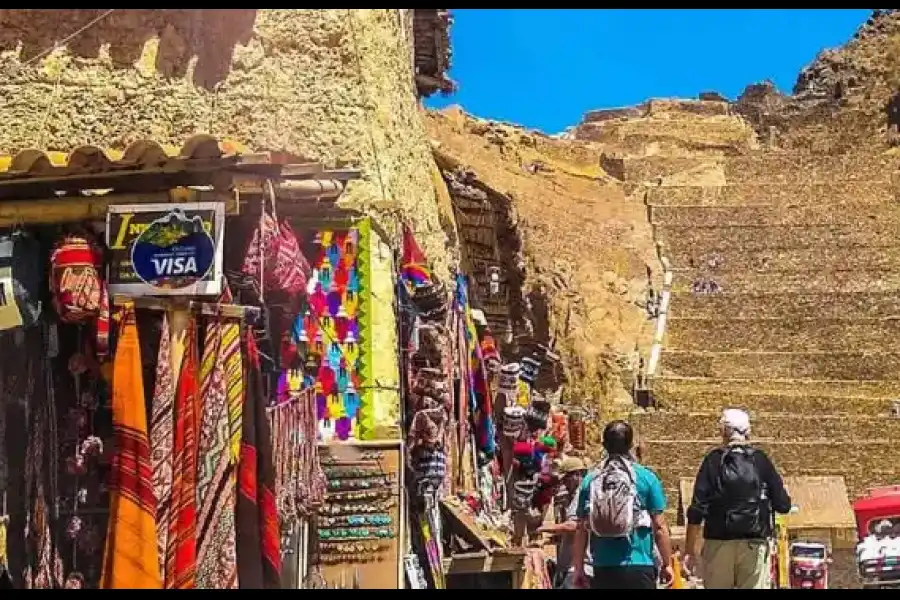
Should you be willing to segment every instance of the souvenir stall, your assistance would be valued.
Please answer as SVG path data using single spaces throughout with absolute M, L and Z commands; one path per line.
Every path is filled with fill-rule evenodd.
M 541 371 L 560 359 L 545 345 L 519 343 L 519 359 L 504 364 L 465 275 L 458 273 L 449 292 L 429 272 L 426 260 L 408 228 L 404 234 L 398 288 L 401 310 L 401 343 L 409 470 L 408 483 L 413 554 L 406 558 L 407 577 L 413 587 L 551 588 L 537 527 L 554 516 L 552 508 L 564 499 L 557 467 L 564 456 L 583 450 L 584 430 L 580 412 L 561 408 L 559 395 L 538 392 Z
M 277 387 L 308 395 L 315 413 L 314 429 L 310 431 L 320 457 L 322 486 L 317 509 L 308 513 L 298 529 L 297 578 L 290 587 L 378 589 L 398 589 L 403 587 L 401 560 L 405 545 L 405 499 L 401 494 L 405 469 L 399 419 L 400 406 L 395 309 L 393 298 L 393 255 L 383 234 L 371 218 L 336 213 L 291 218 L 309 265 L 305 296 L 299 305 L 272 310 L 271 321 L 280 323 L 280 359 L 284 369 Z
M 337 198 L 353 171 L 327 171 L 319 165 L 273 165 L 267 155 L 242 154 L 208 136 L 198 136 L 173 152 L 150 142 L 137 142 L 116 160 L 96 148 L 82 149 L 64 158 L 29 151 L 11 159 L 9 172 L 0 175 L 0 226 L 9 227 L 0 237 L 0 393 L 0 586 L 15 588 L 247 588 L 280 588 L 288 570 L 291 536 L 302 519 L 325 503 L 328 484 L 317 445 L 322 412 L 314 387 L 302 385 L 307 374 L 271 350 L 281 334 L 268 298 L 300 315 L 304 305 L 321 306 L 309 283 L 327 269 L 305 269 L 299 240 L 284 217 L 272 209 L 294 200 Z M 342 404 L 350 431 L 364 431 L 365 411 L 355 411 L 352 388 Z M 352 375 L 367 368 L 351 361 L 337 374 L 362 389 Z M 241 253 L 238 261 L 229 261 L 224 248 Z M 330 431 L 341 437 L 341 413 Z M 364 340 L 366 327 L 352 334 Z

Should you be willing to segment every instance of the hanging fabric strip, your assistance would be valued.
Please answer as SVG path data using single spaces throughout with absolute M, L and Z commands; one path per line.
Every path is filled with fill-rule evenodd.
M 237 587 L 234 510 L 236 482 L 235 466 L 230 459 L 230 419 L 227 394 L 226 365 L 230 357 L 226 352 L 239 353 L 239 323 L 210 318 L 207 325 L 201 369 L 201 395 L 202 401 L 199 447 L 200 464 L 197 486 L 198 511 L 197 572 L 197 587 L 203 589 L 231 589 Z
M 157 533 L 160 573 L 165 577 L 165 561 L 171 511 L 173 448 L 173 417 L 175 394 L 175 380 L 172 363 L 169 316 L 164 312 L 156 369 L 156 383 L 152 403 L 150 432 L 154 490 L 157 500 Z
M 185 353 L 178 380 L 175 402 L 175 423 L 173 457 L 173 477 L 171 513 L 167 543 L 165 582 L 166 589 L 193 589 L 195 585 L 196 570 L 197 510 L 197 451 L 198 421 L 197 342 L 196 323 L 191 317 L 185 339 Z
M 239 484 L 237 504 L 237 533 L 240 543 L 237 550 L 238 578 L 241 589 L 280 589 L 281 556 L 280 551 L 280 533 L 274 489 L 274 470 L 272 456 L 270 431 L 268 425 L 259 356 L 252 330 L 248 328 L 243 336 L 246 361 L 248 366 L 247 390 L 242 427 L 241 455 L 238 478 Z
M 142 376 L 142 368 L 138 337 L 133 306 L 128 305 L 123 311 L 113 369 L 112 407 L 114 432 L 114 451 L 109 479 L 110 507 L 109 522 L 100 587 L 104 589 L 161 589 L 161 579 L 159 568 L 155 516 L 156 502 L 153 490 L 150 453 Z

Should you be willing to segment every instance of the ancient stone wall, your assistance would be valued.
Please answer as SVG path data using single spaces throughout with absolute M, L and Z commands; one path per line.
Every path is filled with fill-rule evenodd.
M 397 9 L 254 9 L 10 10 L 0 13 L 0 111 L 5 117 L 0 137 L 0 152 L 10 152 L 29 147 L 66 151 L 83 144 L 120 148 L 141 137 L 176 145 L 200 131 L 241 142 L 253 150 L 284 152 L 334 165 L 347 165 L 363 169 L 365 180 L 352 184 L 343 202 L 376 213 L 391 227 L 399 215 L 411 219 L 422 245 L 442 276 L 447 272 L 446 236 L 441 228 L 432 175 L 434 165 L 417 105 L 410 55 L 409 27 Z

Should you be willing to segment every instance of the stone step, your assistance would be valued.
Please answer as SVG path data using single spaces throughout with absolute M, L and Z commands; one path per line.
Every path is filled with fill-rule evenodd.
M 744 318 L 748 319 L 766 317 L 776 318 L 819 319 L 848 318 L 882 318 L 900 315 L 900 295 L 893 293 L 873 293 L 861 292 L 839 293 L 804 293 L 800 292 L 740 294 L 719 293 L 706 295 L 689 292 L 676 292 L 671 295 L 669 313 L 671 319 L 686 316 L 701 318 Z
M 897 341 L 900 337 L 900 318 L 876 319 L 799 319 L 790 317 L 784 319 L 772 318 L 750 319 L 727 319 L 673 318 L 669 320 L 664 342 L 667 349 L 687 351 L 730 352 L 748 351 L 771 352 L 836 352 L 848 349 L 873 352 L 888 352 L 897 347 Z
M 893 380 L 900 379 L 900 352 L 887 353 L 838 352 L 820 353 L 811 352 L 797 353 L 755 352 L 721 353 L 663 350 L 661 360 L 662 374 L 687 377 L 782 379 Z
M 807 395 L 834 398 L 852 397 L 889 399 L 900 398 L 900 379 L 893 380 L 792 379 L 788 378 L 774 379 L 694 377 L 661 376 L 654 379 L 654 390 L 658 393 L 687 396 L 691 394 L 708 392 L 724 395 L 741 395 L 750 394 L 773 395 Z
M 772 184 L 759 182 L 718 186 L 653 186 L 647 188 L 646 202 L 651 205 L 678 207 L 739 207 L 747 205 L 769 205 L 846 206 L 861 207 L 867 205 L 882 205 L 891 203 L 895 198 L 894 188 L 889 180 L 865 181 L 830 180 L 826 182 L 812 183 L 789 182 Z
M 889 415 L 894 397 L 900 399 L 900 381 L 888 382 L 815 382 L 771 381 L 660 378 L 653 381 L 654 398 L 659 408 L 668 411 L 719 414 L 722 409 L 729 407 L 743 408 L 753 412 L 772 414 L 787 413 L 799 415 L 837 415 L 874 417 Z
M 610 175 L 622 181 L 639 183 L 655 181 L 662 178 L 708 165 L 713 166 L 721 163 L 721 159 L 712 157 L 704 158 L 689 156 L 674 156 L 656 155 L 637 157 L 630 157 L 614 156 L 605 154 L 600 157 L 600 166 Z
M 837 470 L 819 467 L 805 467 L 790 471 L 785 470 L 779 463 L 777 467 L 783 476 L 810 476 L 814 477 L 831 476 L 843 476 L 848 488 L 848 496 L 851 501 L 866 494 L 868 490 L 872 488 L 900 483 L 900 472 L 892 468 L 882 469 L 870 469 L 862 473 L 843 469 Z M 681 523 L 675 517 L 680 509 L 681 501 L 679 483 L 682 478 L 695 478 L 700 463 L 687 470 L 670 468 L 664 464 L 657 465 L 645 462 L 661 479 L 666 493 L 667 503 L 667 515 L 670 519 L 670 524 Z M 691 499 L 687 498 L 682 501 L 689 505 Z
M 728 184 L 749 183 L 762 181 L 787 184 L 825 182 L 836 180 L 871 181 L 888 181 L 898 162 L 896 157 L 882 155 L 877 157 L 858 155 L 811 155 L 788 151 L 776 152 L 771 151 L 730 158 L 725 165 L 725 174 Z
M 844 476 L 854 497 L 870 487 L 886 483 L 900 482 L 900 464 L 896 441 L 888 439 L 832 440 L 789 442 L 759 439 L 754 442 L 766 451 L 782 475 L 804 475 L 814 471 L 820 475 Z M 709 437 L 702 439 L 689 439 L 678 441 L 643 439 L 645 446 L 644 462 L 659 474 L 668 489 L 677 490 L 679 477 L 694 477 L 706 452 L 722 443 L 720 438 Z
M 837 206 L 832 204 L 763 204 L 736 206 L 679 206 L 649 205 L 651 223 L 664 226 L 683 227 L 775 226 L 804 226 L 846 224 L 858 227 L 867 225 L 873 222 L 897 225 L 900 221 L 900 208 L 891 202 L 876 203 L 856 203 Z
M 889 223 L 875 223 L 860 225 L 762 226 L 685 227 L 661 226 L 655 228 L 657 238 L 664 246 L 664 255 L 692 252 L 700 256 L 737 250 L 744 251 L 808 248 L 814 249 L 822 246 L 851 248 L 870 246 L 883 247 L 895 245 L 900 237 L 900 226 Z
M 769 439 L 783 442 L 796 441 L 834 440 L 839 441 L 879 438 L 900 439 L 900 419 L 887 416 L 857 416 L 791 412 L 769 413 L 756 411 L 749 407 L 734 407 L 748 409 L 751 416 L 751 432 L 754 439 Z M 720 412 L 679 412 L 664 410 L 635 412 L 629 420 L 639 431 L 642 438 L 660 441 L 677 441 L 688 437 L 717 435 L 719 430 Z
M 840 270 L 836 271 L 816 270 L 815 271 L 777 272 L 730 271 L 710 274 L 678 271 L 674 272 L 672 290 L 676 292 L 689 292 L 693 283 L 702 279 L 713 281 L 718 285 L 720 292 L 730 294 L 757 294 L 761 292 L 769 292 L 782 291 L 788 293 L 883 293 L 900 290 L 900 271 Z
M 769 249 L 744 249 L 732 248 L 719 252 L 704 253 L 702 248 L 678 246 L 677 251 L 673 248 L 666 248 L 664 252 L 673 270 L 703 269 L 713 275 L 718 271 L 741 270 L 756 272 L 807 271 L 826 269 L 831 270 L 900 270 L 900 245 L 892 244 L 884 247 L 864 246 L 853 248 L 853 252 L 848 252 L 846 247 L 840 244 L 826 244 L 817 247 Z M 710 260 L 715 260 L 718 264 L 713 268 L 709 268 Z

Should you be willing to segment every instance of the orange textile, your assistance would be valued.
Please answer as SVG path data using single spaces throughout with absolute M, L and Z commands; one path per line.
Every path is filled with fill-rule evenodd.
M 123 310 L 113 368 L 112 405 L 114 432 L 114 450 L 108 486 L 110 495 L 109 524 L 100 583 L 102 589 L 162 589 L 159 566 L 155 517 L 156 501 L 154 493 L 139 343 L 133 304 Z

